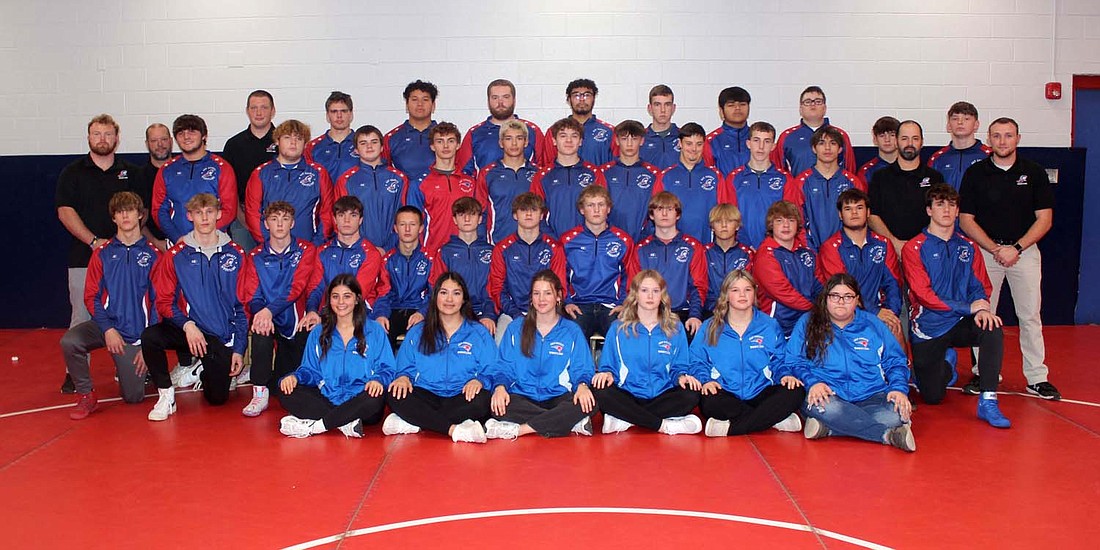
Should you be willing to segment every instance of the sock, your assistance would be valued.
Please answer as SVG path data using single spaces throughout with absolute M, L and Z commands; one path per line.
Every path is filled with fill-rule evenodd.
M 995 401 L 997 400 L 997 396 L 996 392 L 982 392 L 980 397 L 984 400 L 991 400 Z

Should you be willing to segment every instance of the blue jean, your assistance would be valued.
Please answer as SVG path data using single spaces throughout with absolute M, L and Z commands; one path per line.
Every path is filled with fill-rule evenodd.
M 830 429 L 831 434 L 849 436 L 884 444 L 884 436 L 887 431 L 904 423 L 900 416 L 894 409 L 894 405 L 886 400 L 886 391 L 874 394 L 865 400 L 852 403 L 844 400 L 835 395 L 831 396 L 829 402 L 823 405 L 814 405 L 804 404 L 803 409 L 804 414 L 817 419 Z

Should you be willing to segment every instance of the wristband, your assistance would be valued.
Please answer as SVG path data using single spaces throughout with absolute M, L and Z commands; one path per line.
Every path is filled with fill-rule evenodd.
M 1012 245 L 1018 253 L 1022 253 L 1023 248 L 1018 241 Z
M 93 238 L 89 243 L 89 247 L 91 248 L 95 248 L 95 243 L 100 239 L 96 236 L 93 236 Z

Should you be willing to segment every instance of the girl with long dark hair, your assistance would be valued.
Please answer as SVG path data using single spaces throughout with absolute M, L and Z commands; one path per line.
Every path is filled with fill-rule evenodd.
M 411 327 L 398 353 L 396 379 L 390 386 L 387 401 L 393 412 L 385 420 L 382 428 L 385 435 L 417 433 L 422 429 L 448 435 L 456 442 L 485 443 L 485 430 L 479 421 L 488 417 L 490 383 L 485 373 L 496 361 L 497 349 L 492 337 L 484 326 L 478 322 L 472 310 L 468 288 L 461 276 L 454 272 L 445 272 L 437 278 L 424 322 Z
M 326 288 L 325 294 L 328 304 L 321 312 L 321 323 L 310 331 L 301 365 L 292 373 L 281 379 L 279 398 L 282 405 L 291 414 L 280 419 L 280 432 L 290 437 L 304 438 L 336 427 L 348 437 L 363 437 L 363 424 L 373 424 L 379 421 L 384 403 L 383 393 L 386 385 L 393 381 L 395 361 L 385 333 L 377 322 L 367 322 L 367 313 L 360 284 L 352 274 L 342 274 L 335 277 Z
M 796 376 L 809 388 L 803 411 L 807 417 L 804 434 L 807 439 L 816 439 L 832 435 L 843 435 L 894 446 L 911 452 L 917 449 L 910 425 L 911 405 L 907 395 L 909 374 L 906 355 L 888 327 L 874 315 L 859 307 L 861 297 L 857 281 L 848 273 L 839 273 L 828 279 L 812 310 L 798 321 L 788 342 L 787 357 Z
M 501 343 L 499 359 L 491 374 L 493 389 L 490 405 L 494 418 L 487 420 L 485 426 L 488 438 L 514 439 L 519 436 L 535 433 L 548 437 L 566 436 L 572 431 L 584 435 L 592 435 L 590 415 L 597 412 L 595 398 L 589 387 L 595 368 L 587 339 L 578 324 L 564 317 L 562 281 L 550 270 L 542 270 L 534 275 L 530 289 L 530 307 L 522 322 L 512 323 L 506 330 Z

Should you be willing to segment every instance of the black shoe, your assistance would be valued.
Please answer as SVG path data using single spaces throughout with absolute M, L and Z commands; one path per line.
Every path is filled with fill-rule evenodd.
M 1048 400 L 1061 400 L 1061 395 L 1055 386 L 1048 382 L 1044 381 L 1033 385 L 1026 385 L 1027 392 Z
M 67 373 L 65 377 L 64 381 L 60 388 L 60 392 L 63 394 L 75 394 L 76 390 L 75 385 L 70 375 Z
M 962 393 L 969 395 L 978 395 L 981 393 L 980 378 L 978 375 L 974 375 L 971 379 L 962 389 Z

